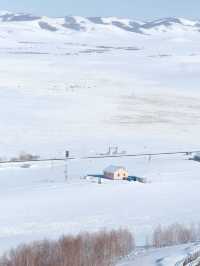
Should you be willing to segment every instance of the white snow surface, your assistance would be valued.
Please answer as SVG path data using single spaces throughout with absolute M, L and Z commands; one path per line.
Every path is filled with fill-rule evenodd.
M 101 152 L 105 152 L 109 144 L 116 144 L 129 153 L 190 150 L 199 150 L 200 114 L 200 93 L 199 89 L 200 75 L 200 50 L 199 46 L 200 36 L 198 21 L 164 19 L 158 23 L 154 22 L 135 22 L 140 33 L 127 29 L 132 21 L 115 18 L 103 18 L 95 23 L 87 18 L 73 17 L 69 19 L 44 17 L 31 19 L 27 14 L 9 14 L 9 21 L 0 20 L 0 110 L 1 114 L 0 141 L 1 158 L 9 158 L 17 155 L 22 151 L 38 154 L 42 157 L 63 157 L 65 149 L 69 149 L 72 155 L 94 155 Z M 2 214 L 0 221 L 0 247 L 2 252 L 7 249 L 20 243 L 47 237 L 56 237 L 65 233 L 75 233 L 85 230 L 95 231 L 105 227 L 110 228 L 126 227 L 135 232 L 137 243 L 143 243 L 146 235 L 150 235 L 154 227 L 160 223 L 165 225 L 175 222 L 190 224 L 200 222 L 199 193 L 200 179 L 200 164 L 189 160 L 183 156 L 155 157 L 150 163 L 148 158 L 74 161 L 69 163 L 69 181 L 64 183 L 64 166 L 61 162 L 53 165 L 45 164 L 35 164 L 27 170 L 15 165 L 0 167 L 0 210 Z M 129 169 L 130 174 L 147 177 L 151 182 L 147 184 L 105 181 L 99 186 L 96 181 L 79 179 L 87 174 L 97 174 L 110 164 L 121 165 Z M 62 25 L 68 21 L 71 28 Z
M 82 231 L 96 231 L 105 228 L 109 229 L 122 227 L 127 228 L 135 234 L 137 244 L 144 244 L 146 236 L 150 237 L 153 229 L 159 224 L 166 225 L 176 222 L 187 224 L 196 223 L 200 220 L 199 205 L 194 203 L 199 201 L 199 164 L 189 160 L 185 157 L 176 156 L 167 158 L 158 157 L 149 162 L 148 158 L 132 159 L 115 159 L 115 163 L 126 165 L 130 174 L 147 177 L 149 184 L 142 184 L 135 182 L 103 180 L 100 186 L 96 179 L 83 179 L 84 175 L 89 174 L 100 173 L 105 166 L 110 164 L 113 159 L 87 160 L 77 160 L 69 162 L 69 180 L 64 182 L 64 163 L 48 163 L 34 164 L 28 169 L 22 168 L 18 165 L 5 166 L 0 169 L 0 210 L 3 215 L 0 221 L 0 247 L 4 250 L 19 243 L 39 239 L 57 237 L 63 234 L 75 234 Z
M 176 246 L 157 249 L 142 250 L 142 249 L 129 255 L 128 257 L 117 264 L 117 266 L 182 266 L 185 259 L 189 256 L 193 254 L 197 251 L 199 251 L 200 247 L 199 243 L 195 243 L 193 244 L 189 244 Z M 190 266 L 197 265 L 197 259 L 196 262 L 190 264 Z

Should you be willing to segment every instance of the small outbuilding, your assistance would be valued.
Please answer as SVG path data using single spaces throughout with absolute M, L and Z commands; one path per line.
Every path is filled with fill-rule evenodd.
M 128 176 L 128 172 L 126 168 L 121 166 L 117 166 L 111 165 L 106 168 L 105 168 L 103 172 L 104 178 L 106 178 L 114 180 L 127 180 L 129 175 Z

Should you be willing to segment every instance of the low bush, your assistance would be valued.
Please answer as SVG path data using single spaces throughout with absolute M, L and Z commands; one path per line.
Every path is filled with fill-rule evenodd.
M 22 153 L 20 154 L 19 155 L 19 156 L 11 158 L 10 161 L 12 162 L 16 162 L 20 161 L 18 162 L 31 161 L 38 160 L 40 157 L 36 155 L 34 155 L 27 153 Z

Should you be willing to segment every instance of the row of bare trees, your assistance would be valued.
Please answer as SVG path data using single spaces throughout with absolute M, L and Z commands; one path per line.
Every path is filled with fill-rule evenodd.
M 121 257 L 123 257 L 130 253 L 135 247 L 134 237 L 128 230 L 122 229 L 109 231 L 103 230 L 97 233 L 83 233 L 76 236 L 65 236 L 56 241 L 51 241 L 47 240 L 26 245 L 19 246 L 18 248 L 12 250 L 4 255 L 0 260 L 0 266 L 111 266 Z M 154 230 L 152 238 L 152 246 L 157 248 L 192 242 L 200 240 L 200 226 L 190 225 L 192 226 L 185 226 L 177 223 L 165 227 L 159 226 Z M 191 261 L 200 256 L 200 252 L 198 252 L 189 258 Z
M 124 256 L 131 252 L 134 248 L 134 240 L 133 236 L 129 231 L 120 229 L 121 230 L 105 231 L 91 234 L 89 233 L 83 233 L 77 236 L 67 236 L 63 237 L 57 241 L 48 241 L 36 242 L 29 245 L 24 245 L 17 248 L 4 255 L 0 260 L 0 266 L 111 266 L 119 257 Z
M 158 248 L 168 246 L 183 244 L 200 240 L 200 226 L 190 225 L 192 226 L 186 226 L 176 223 L 165 227 L 159 226 L 154 230 L 152 243 L 154 247 Z

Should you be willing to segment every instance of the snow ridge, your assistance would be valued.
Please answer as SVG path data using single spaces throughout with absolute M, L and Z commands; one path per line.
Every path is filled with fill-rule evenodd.
M 20 23 L 25 25 L 30 22 L 37 22 L 36 24 L 41 28 L 39 29 L 44 30 L 56 32 L 58 30 L 66 30 L 74 32 L 94 32 L 100 30 L 107 30 L 116 31 L 116 29 L 129 33 L 142 34 L 152 34 L 157 32 L 161 32 L 163 33 L 167 32 L 186 31 L 194 31 L 199 32 L 200 28 L 200 21 L 195 21 L 182 18 L 174 18 L 176 17 L 157 19 L 158 20 L 143 21 L 143 22 L 135 20 L 113 17 L 109 17 L 105 18 L 101 17 L 88 17 L 88 18 L 73 16 L 68 16 L 61 18 L 54 18 L 37 16 L 27 13 L 14 13 L 7 11 L 0 11 L 0 25 L 4 23 L 10 23 L 10 27 L 12 27 L 12 23 Z M 33 23 L 33 27 L 35 24 Z

